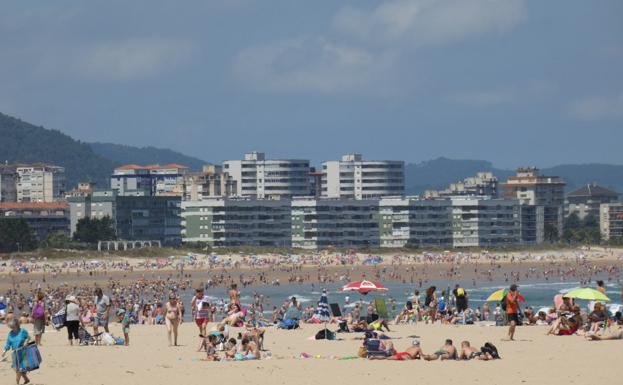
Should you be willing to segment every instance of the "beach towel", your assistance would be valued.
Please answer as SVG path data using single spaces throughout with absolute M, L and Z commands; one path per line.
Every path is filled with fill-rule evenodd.
M 298 328 L 299 326 L 298 320 L 292 319 L 284 319 L 279 323 L 278 328 L 285 329 L 289 330 Z
M 385 299 L 380 297 L 376 297 L 374 301 L 376 310 L 376 314 L 377 313 L 379 318 L 387 320 L 389 316 L 386 304 Z
M 42 361 L 40 353 L 36 344 L 33 342 L 20 348 L 13 352 L 13 367 L 21 372 L 27 372 L 35 370 L 39 368 Z

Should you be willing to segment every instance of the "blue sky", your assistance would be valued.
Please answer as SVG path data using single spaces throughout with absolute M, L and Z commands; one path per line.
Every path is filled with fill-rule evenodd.
M 271 157 L 304 157 L 319 163 L 356 150 L 369 159 L 402 159 L 413 163 L 441 156 L 490 160 L 498 167 L 594 162 L 623 164 L 620 148 L 623 138 L 623 2 L 619 0 L 408 0 L 378 1 L 230 0 L 36 1 L 0 0 L 0 111 L 49 128 L 56 128 L 80 140 L 166 147 L 215 162 L 238 158 L 246 151 L 261 150 Z

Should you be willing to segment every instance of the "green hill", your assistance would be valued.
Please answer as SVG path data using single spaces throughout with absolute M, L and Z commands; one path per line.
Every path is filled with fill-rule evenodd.
M 36 126 L 13 117 L 0 113 L 0 161 L 11 163 L 26 163 L 43 162 L 66 167 L 67 188 L 71 188 L 81 181 L 89 181 L 94 182 L 101 186 L 107 186 L 109 176 L 114 167 L 114 162 L 95 154 L 89 144 L 75 140 L 59 131 Z

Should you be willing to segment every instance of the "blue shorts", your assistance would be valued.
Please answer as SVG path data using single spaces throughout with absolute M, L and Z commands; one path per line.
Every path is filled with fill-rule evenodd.
M 95 317 L 94 318 L 94 326 L 99 327 L 107 327 L 108 325 L 108 320 L 97 316 Z

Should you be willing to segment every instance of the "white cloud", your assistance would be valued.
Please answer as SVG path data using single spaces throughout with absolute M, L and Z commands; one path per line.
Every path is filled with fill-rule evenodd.
M 516 26 L 525 16 L 524 0 L 393 0 L 384 2 L 375 8 L 366 10 L 352 7 L 346 7 L 339 11 L 333 21 L 334 27 L 338 30 L 366 41 L 374 41 L 384 43 L 396 41 L 404 41 L 419 44 L 434 44 L 445 43 L 491 32 L 503 32 Z
M 618 95 L 611 97 L 592 97 L 579 100 L 571 103 L 568 109 L 569 113 L 574 117 L 581 120 L 591 121 L 602 120 L 614 120 L 623 119 L 623 92 Z
M 192 54 L 193 45 L 186 41 L 149 39 L 130 39 L 121 41 L 99 43 L 79 51 L 75 59 L 75 67 L 79 72 L 88 77 L 105 80 L 121 80 L 148 77 L 186 62 Z
M 234 68 L 234 74 L 237 80 L 258 89 L 277 91 L 314 91 L 324 93 L 338 92 L 367 86 L 383 77 L 390 65 L 391 59 L 389 55 L 374 55 L 368 51 L 349 46 L 334 43 L 320 37 L 301 37 L 249 48 L 239 53 L 235 59 Z

